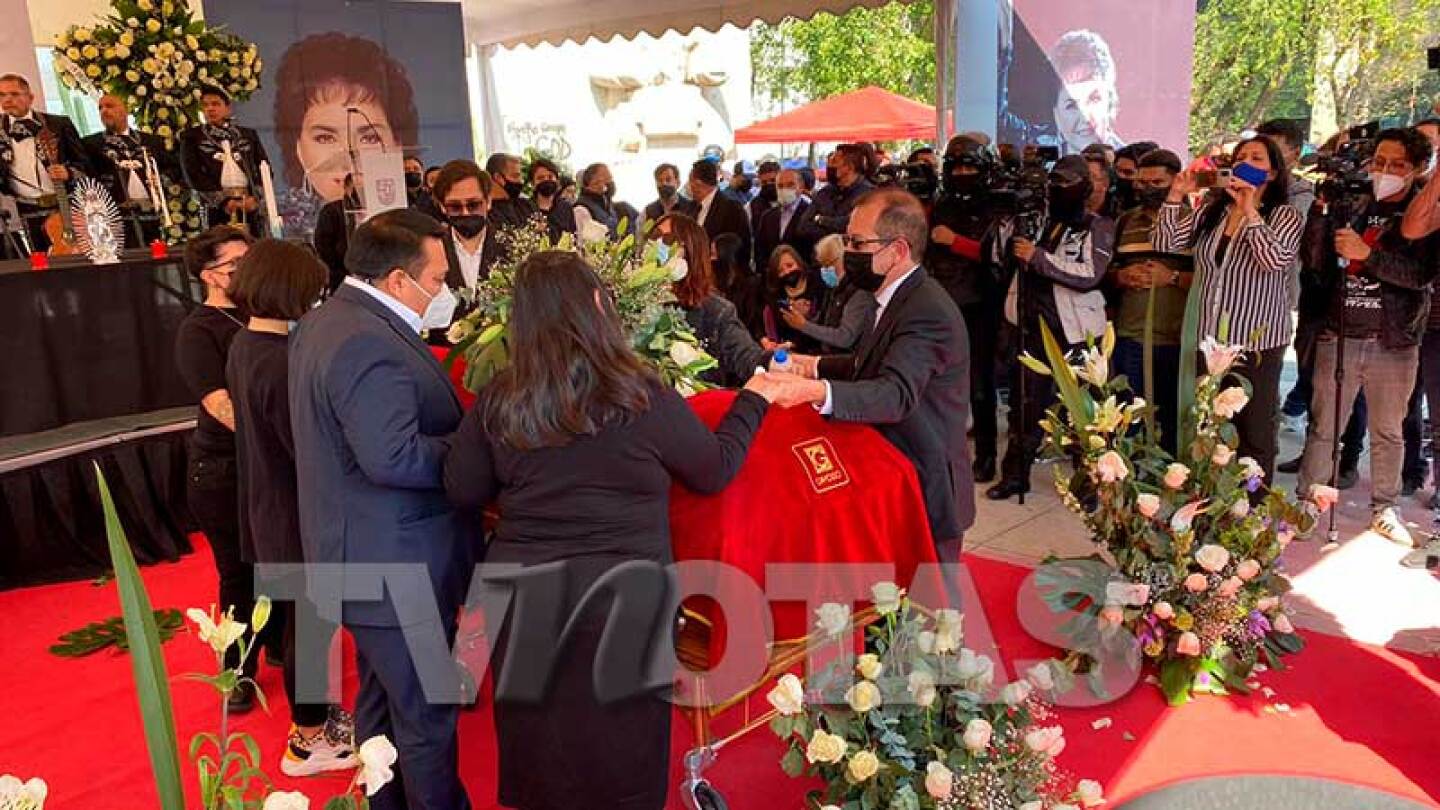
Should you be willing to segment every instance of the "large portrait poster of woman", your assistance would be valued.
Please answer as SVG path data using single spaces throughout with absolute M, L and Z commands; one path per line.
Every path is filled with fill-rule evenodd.
M 353 171 L 353 153 L 371 149 L 396 150 L 430 165 L 473 154 L 464 61 L 463 23 L 460 3 L 400 2 L 389 0 L 351 4 L 338 0 L 261 0 L 251 4 L 218 4 L 206 17 L 257 43 L 267 64 L 261 91 L 235 111 L 239 123 L 257 129 L 276 165 L 272 166 L 286 236 L 308 236 L 321 206 L 342 197 L 345 176 Z

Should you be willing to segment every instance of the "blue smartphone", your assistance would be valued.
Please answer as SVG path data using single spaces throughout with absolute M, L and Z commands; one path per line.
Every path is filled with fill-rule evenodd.
M 1232 175 L 1250 185 L 1257 188 L 1264 183 L 1265 183 L 1269 176 L 1266 171 L 1246 162 L 1238 162 L 1232 168 Z

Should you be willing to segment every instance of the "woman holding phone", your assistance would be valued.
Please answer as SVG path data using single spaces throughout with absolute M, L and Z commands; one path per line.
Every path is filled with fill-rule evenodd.
M 1210 337 L 1223 342 L 1243 344 L 1250 352 L 1236 372 L 1252 384 L 1251 402 L 1233 419 L 1239 434 L 1239 454 L 1254 458 L 1272 481 L 1277 447 L 1277 425 L 1280 376 L 1285 352 L 1291 340 L 1289 272 L 1298 252 L 1304 225 L 1301 214 L 1288 204 L 1288 183 L 1280 146 L 1266 137 L 1243 139 L 1234 150 L 1230 181 L 1222 188 L 1215 188 L 1195 210 L 1187 210 L 1181 203 L 1199 188 L 1195 171 L 1179 174 L 1157 218 L 1153 240 L 1156 250 L 1167 252 L 1193 252 L 1196 274 L 1194 288 L 1200 297 L 1199 340 Z

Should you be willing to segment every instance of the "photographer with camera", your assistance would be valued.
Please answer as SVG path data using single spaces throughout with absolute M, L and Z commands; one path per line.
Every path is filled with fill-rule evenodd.
M 868 178 L 876 168 L 872 163 L 873 150 L 861 144 L 841 144 L 830 156 L 825 175 L 826 185 L 815 193 L 812 203 L 801 220 L 797 235 L 813 244 L 830 234 L 844 234 L 852 211 L 858 199 L 874 187 Z
M 1430 308 L 1429 287 L 1440 271 L 1422 243 L 1409 242 L 1399 231 L 1399 222 L 1415 194 L 1415 182 L 1433 152 L 1427 139 L 1415 129 L 1389 129 L 1378 134 L 1369 168 L 1373 192 L 1364 210 L 1321 216 L 1320 209 L 1337 203 L 1326 183 L 1320 187 L 1321 199 L 1307 224 L 1304 246 L 1307 269 L 1322 274 L 1331 290 L 1331 311 L 1316 346 L 1311 420 L 1297 490 L 1306 495 L 1314 484 L 1329 481 L 1334 463 L 1334 423 L 1345 421 L 1359 389 L 1365 390 L 1371 437 L 1372 531 L 1405 547 L 1415 544 L 1394 506 L 1400 494 L 1403 458 L 1403 423 L 1414 386 L 1419 360 L 1419 346 Z M 1336 370 L 1343 367 L 1337 401 Z M 1338 352 L 1343 351 L 1345 366 L 1339 366 Z
M 1259 136 L 1241 141 L 1234 150 L 1234 175 L 1226 188 L 1212 190 L 1198 209 L 1190 212 L 1181 204 L 1199 188 L 1196 171 L 1186 171 L 1177 177 L 1158 216 L 1153 237 L 1156 250 L 1168 252 L 1192 251 L 1197 274 L 1195 285 L 1199 297 L 1199 337 L 1242 344 L 1250 351 L 1242 368 L 1234 372 L 1251 383 L 1251 400 L 1233 421 L 1239 434 L 1239 454 L 1255 459 L 1265 473 L 1265 481 L 1272 482 L 1278 446 L 1277 425 L 1280 376 L 1291 336 L 1289 270 L 1297 255 L 1303 228 L 1302 215 L 1290 205 L 1284 157 L 1275 141 Z
M 1044 356 L 1042 336 L 1035 324 L 1042 319 L 1066 352 L 1105 332 L 1105 298 L 1098 288 L 1105 278 L 1114 243 L 1114 222 L 1085 210 L 1093 188 L 1086 160 L 1076 154 L 1060 159 L 1050 171 L 1047 195 L 1049 220 L 1037 241 L 1017 236 L 1011 243 L 1011 253 L 1019 262 L 1018 271 L 1012 279 L 1005 306 L 1006 319 L 1013 325 L 1025 324 L 1020 350 L 1037 357 Z M 1004 500 L 1029 491 L 1030 470 L 1041 442 L 1039 422 L 1046 408 L 1054 401 L 1053 378 L 1026 372 L 1018 361 L 1012 365 L 1011 388 L 1013 398 L 1019 391 L 1022 407 L 1012 411 L 1001 480 L 985 493 L 991 500 Z
M 930 213 L 931 241 L 926 257 L 926 266 L 959 306 L 969 334 L 971 359 L 969 371 L 975 453 L 972 467 L 976 483 L 986 483 L 995 479 L 998 435 L 995 366 L 1004 290 L 1002 283 L 1004 260 L 997 235 L 998 216 L 987 195 L 996 165 L 988 150 L 978 142 L 964 135 L 953 138 L 947 147 L 943 164 L 943 190 Z

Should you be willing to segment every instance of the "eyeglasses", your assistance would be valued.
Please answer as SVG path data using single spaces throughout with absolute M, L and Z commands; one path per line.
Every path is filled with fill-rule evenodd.
M 205 266 L 204 269 L 207 272 L 215 272 L 224 275 L 233 275 L 236 261 L 232 259 Z
M 884 246 L 897 241 L 895 238 L 864 238 L 846 234 L 842 238 L 842 243 L 846 249 L 855 250 L 862 248 L 866 245 L 875 244 Z
M 456 215 L 485 213 L 486 209 L 486 201 L 478 199 L 455 201 L 448 201 L 444 203 L 443 208 L 446 213 Z
M 1414 165 L 1408 160 L 1388 160 L 1378 159 L 1372 159 L 1370 167 L 1372 171 L 1382 173 L 1388 173 L 1400 175 L 1407 174 L 1414 169 Z

